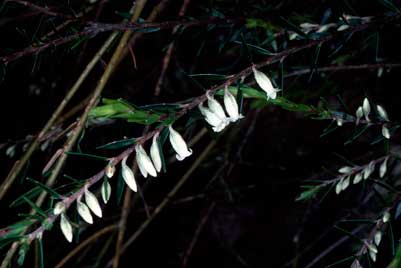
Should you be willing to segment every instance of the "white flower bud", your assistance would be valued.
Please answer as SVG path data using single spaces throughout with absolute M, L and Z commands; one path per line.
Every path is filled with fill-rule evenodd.
M 280 90 L 273 87 L 273 86 L 269 78 L 264 73 L 259 71 L 254 67 L 252 68 L 254 75 L 255 79 L 258 85 L 265 91 L 267 95 L 267 99 L 276 99 L 277 97 L 277 92 L 281 91 Z
M 102 199 L 105 204 L 107 204 L 108 200 L 110 199 L 111 193 L 111 187 L 109 182 L 107 181 L 109 180 L 104 180 L 101 187 L 101 193 Z
M 93 219 L 89 209 L 87 205 L 79 200 L 77 200 L 77 210 L 79 214 L 83 219 L 85 221 L 90 224 L 94 223 L 93 222 Z
M 337 31 L 344 31 L 348 29 L 349 29 L 350 26 L 346 24 L 344 24 L 340 26 L 337 28 Z
M 365 98 L 363 102 L 363 112 L 366 120 L 369 121 L 370 121 L 369 116 L 371 109 L 370 104 L 367 98 Z
M 65 210 L 65 204 L 62 202 L 57 202 L 54 207 L 53 212 L 53 214 L 58 215 L 64 212 Z
M 387 170 L 387 165 L 388 157 L 386 157 L 384 161 L 381 163 L 379 172 L 380 174 L 380 178 L 383 178 Z
M 125 182 L 128 186 L 129 188 L 135 192 L 137 192 L 137 186 L 134 175 L 133 171 L 127 166 L 126 161 L 128 157 L 127 155 L 121 162 L 122 170 L 122 176 Z
M 153 164 L 157 172 L 160 172 L 162 167 L 162 163 L 161 156 L 157 140 L 157 136 L 159 135 L 154 135 L 153 137 L 152 144 L 150 149 L 150 153 Z
M 186 143 L 182 137 L 177 131 L 173 129 L 172 125 L 170 125 L 169 128 L 170 133 L 169 134 L 169 139 L 172 146 L 176 153 L 176 156 L 177 160 L 181 161 L 192 154 L 192 149 L 188 148 Z
M 379 115 L 383 120 L 388 121 L 389 121 L 387 113 L 381 105 L 377 105 L 377 110 Z
M 374 251 L 369 251 L 369 255 L 372 261 L 375 262 L 376 262 L 377 257 L 377 253 L 372 252 Z
M 362 179 L 363 178 L 361 173 L 357 173 L 354 178 L 353 183 L 354 184 L 355 184 L 359 183 Z
M 346 189 L 350 184 L 350 177 L 348 176 L 342 181 L 341 188 L 342 191 Z
M 374 244 L 370 243 L 366 246 L 368 246 L 369 251 L 374 252 L 376 255 L 378 253 L 378 249 L 377 248 Z
M 386 125 L 384 123 L 382 126 L 382 132 L 381 130 L 383 137 L 385 137 L 386 139 L 390 139 L 390 132 Z
M 389 212 L 387 211 L 386 210 L 383 214 L 383 218 L 382 216 L 383 223 L 385 223 L 389 221 L 391 216 Z
M 71 243 L 72 241 L 73 236 L 72 227 L 70 223 L 67 219 L 65 215 L 63 214 L 61 214 L 60 221 L 60 228 L 67 241 Z
M 382 233 L 381 231 L 377 231 L 374 236 L 374 241 L 377 246 L 379 246 L 380 243 L 382 238 Z
M 224 105 L 230 120 L 230 121 L 235 122 L 244 117 L 239 113 L 239 109 L 238 104 L 235 98 L 228 89 L 228 87 L 227 86 L 224 90 Z
M 342 190 L 342 183 L 343 179 L 341 179 L 336 185 L 335 189 L 335 193 L 338 195 Z
M 360 120 L 363 116 L 363 109 L 360 105 L 356 111 L 356 124 L 358 125 Z
M 375 165 L 374 161 L 371 161 L 368 166 L 364 168 L 362 172 L 363 172 L 363 178 L 366 179 L 370 177 L 370 176 L 374 171 Z
M 210 110 L 211 111 L 215 114 L 220 118 L 222 119 L 226 118 L 226 115 L 222 106 L 214 97 L 210 96 L 208 92 L 207 91 L 206 95 L 208 99 L 208 106 Z
M 347 174 L 352 172 L 353 168 L 348 166 L 345 166 L 341 168 L 337 171 L 340 173 Z
M 341 127 L 343 124 L 343 119 L 341 118 L 336 118 L 336 120 L 337 126 Z
M 139 169 L 142 175 L 146 178 L 148 174 L 149 174 L 154 177 L 157 177 L 157 174 L 156 169 L 155 169 L 151 160 L 142 146 L 142 145 L 139 144 L 135 146 L 136 154 L 136 160 L 138 164 Z
M 112 178 L 115 172 L 115 166 L 110 163 L 106 166 L 105 170 L 105 174 L 108 178 Z
M 85 191 L 84 197 L 85 195 L 85 201 L 87 205 L 93 213 L 97 216 L 101 218 L 102 216 L 102 211 L 99 203 L 95 195 L 92 193 L 87 189 Z

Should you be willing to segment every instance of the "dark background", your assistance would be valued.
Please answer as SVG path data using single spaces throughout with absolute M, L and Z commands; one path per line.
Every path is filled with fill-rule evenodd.
M 245 118 L 222 133 L 215 147 L 173 200 L 205 193 L 201 198 L 168 206 L 151 224 L 122 257 L 122 268 L 137 265 L 179 267 L 197 228 L 211 206 L 211 211 L 188 260 L 187 267 L 282 267 L 310 245 L 310 250 L 300 256 L 295 267 L 305 267 L 325 249 L 344 236 L 332 226 L 339 220 L 351 214 L 355 218 L 370 218 L 380 211 L 381 201 L 375 197 L 367 204 L 360 206 L 366 193 L 362 187 L 354 187 L 339 196 L 330 193 L 322 203 L 319 198 L 306 202 L 294 202 L 305 179 L 332 179 L 334 171 L 345 164 L 340 155 L 361 164 L 384 154 L 383 144 L 369 145 L 381 130 L 373 128 L 351 145 L 343 145 L 355 128 L 348 125 L 323 138 L 318 137 L 330 121 L 313 120 L 302 114 L 271 106 L 255 111 L 246 101 L 244 109 Z M 238 45 L 230 43 L 220 54 L 217 47 L 230 31 L 230 27 L 220 27 L 207 31 L 205 25 L 186 29 L 179 36 L 171 37 L 170 30 L 146 34 L 139 39 L 134 48 L 138 69 L 135 68 L 131 56 L 127 55 L 109 82 L 102 96 L 108 98 L 123 98 L 137 105 L 179 101 L 204 94 L 204 89 L 196 85 L 187 74 L 206 73 L 232 74 L 252 64 L 249 55 L 240 56 Z M 7 65 L 0 85 L 1 103 L 0 107 L 1 121 L 0 142 L 4 144 L 0 156 L 0 178 L 5 178 L 12 165 L 22 154 L 22 143 L 17 143 L 15 156 L 11 158 L 5 155 L 6 148 L 40 130 L 108 34 L 101 34 L 73 48 L 71 44 L 51 48 L 39 54 L 20 58 Z M 401 68 L 386 69 L 379 78 L 376 70 L 359 70 L 302 76 L 285 79 L 283 96 L 293 101 L 316 105 L 324 98 L 333 109 L 344 110 L 338 98 L 343 99 L 349 111 L 355 111 L 365 96 L 384 106 L 393 121 L 400 121 L 400 107 L 399 82 Z M 186 14 L 188 18 L 203 19 L 219 13 L 229 18 L 261 18 L 282 29 L 280 16 L 295 22 L 337 22 L 340 14 L 381 17 L 391 12 L 379 1 L 223 1 L 192 1 Z M 335 56 L 329 56 L 342 39 L 323 44 L 317 66 L 336 65 L 342 56 L 347 64 L 399 63 L 401 59 L 401 34 L 398 21 L 390 24 L 355 34 Z M 0 57 L 26 47 L 64 20 L 40 14 L 26 15 L 33 10 L 15 3 L 8 3 L 0 15 Z M 66 139 L 61 138 L 46 149 L 35 153 L 24 173 L 1 202 L 1 226 L 5 227 L 19 219 L 17 213 L 27 213 L 29 206 L 9 208 L 9 203 L 33 186 L 23 178 L 27 176 L 45 182 L 40 174 L 44 165 Z M 155 207 L 185 172 L 208 143 L 217 136 L 210 132 L 193 146 L 194 154 L 184 162 L 175 162 L 168 165 L 166 174 L 150 181 L 145 193 L 145 199 L 149 207 Z M 97 146 L 126 137 L 141 136 L 142 126 L 118 121 L 110 125 L 89 128 L 80 144 L 84 152 L 107 156 L 117 155 L 117 152 L 95 150 Z M 76 246 L 76 242 L 69 246 L 57 226 L 44 234 L 44 250 L 46 267 L 51 267 Z M 115 238 L 105 253 L 99 254 L 111 235 L 97 241 L 75 257 L 67 266 L 90 267 L 99 259 L 101 268 L 114 254 Z M 67 162 L 63 173 L 83 180 L 96 173 L 104 165 L 96 161 L 71 157 Z M 104 217 L 92 226 L 82 226 L 81 240 L 120 218 L 121 207 L 113 190 L 110 204 L 104 207 Z M 130 1 L 106 1 L 97 21 L 119 23 L 123 17 L 116 12 L 126 12 L 131 5 Z M 111 55 L 112 49 L 89 76 L 67 110 L 86 98 L 93 89 Z M 332 251 L 313 267 L 324 267 L 352 254 L 359 245 L 351 239 Z M 174 52 L 159 98 L 151 95 L 159 75 L 165 49 L 173 38 L 175 42 Z M 284 71 L 288 73 L 299 68 L 310 68 L 315 50 L 311 48 L 285 60 Z M 142 202 L 137 202 L 131 209 L 126 232 L 128 238 L 146 218 Z M 54 7 L 59 12 L 67 14 L 82 9 L 82 1 L 38 1 L 36 5 Z M 176 20 L 181 1 L 171 1 L 157 21 Z M 385 236 L 377 267 L 384 267 L 391 259 L 389 238 Z M 255 44 L 264 36 L 263 29 L 249 30 L 249 42 Z M 186 129 L 187 135 L 196 134 L 205 123 L 200 121 Z M 141 17 L 145 18 L 158 1 L 149 1 Z M 34 251 L 33 247 L 26 259 L 26 267 L 33 267 Z M 273 75 L 278 74 L 278 63 L 263 69 Z M 198 79 L 205 89 L 219 81 Z M 67 30 L 81 29 L 86 22 L 80 20 Z M 253 62 L 265 59 L 265 55 L 253 53 Z M 391 141 L 391 146 L 397 147 L 399 136 L 396 132 Z M 398 240 L 399 222 L 394 222 L 394 237 Z M 84 18 L 89 21 L 96 19 L 94 11 Z M 343 224 L 343 228 L 354 229 L 359 224 Z M 189 117 L 185 117 L 175 124 L 184 126 Z M 76 119 L 76 115 L 61 126 L 65 127 Z M 171 157 L 172 151 L 166 145 L 165 154 Z M 303 41 L 295 41 L 287 47 L 299 45 Z M 227 168 L 216 174 L 225 163 Z M 400 7 L 400 1 L 393 1 L 394 5 Z M 116 182 L 112 180 L 112 188 L 116 189 Z M 279 43 L 279 51 L 285 48 Z M 268 43 L 265 49 L 273 49 Z M 58 37 L 66 35 L 63 31 Z

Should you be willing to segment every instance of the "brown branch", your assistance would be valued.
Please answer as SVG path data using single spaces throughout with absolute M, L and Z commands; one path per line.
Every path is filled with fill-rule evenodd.
M 182 259 L 182 263 L 181 267 L 184 268 L 187 266 L 187 263 L 190 256 L 197 242 L 201 232 L 203 229 L 208 220 L 210 215 L 214 209 L 216 204 L 215 202 L 212 202 L 209 206 L 206 212 L 199 223 L 196 229 L 192 239 Z
M 24 6 L 26 6 L 34 10 L 39 11 L 39 12 L 47 15 L 52 16 L 60 17 L 70 19 L 75 19 L 75 17 L 70 15 L 66 15 L 61 13 L 55 12 L 50 9 L 46 7 L 42 7 L 34 4 L 30 2 L 21 0 L 6 0 L 5 3 L 10 2 L 12 2 L 20 4 Z
M 370 64 L 352 65 L 332 66 L 320 67 L 315 69 L 316 73 L 323 72 L 335 72 L 340 71 L 361 70 L 372 70 L 382 68 L 397 68 L 401 67 L 401 63 L 378 63 L 374 64 Z M 308 69 L 304 69 L 288 73 L 288 74 L 284 75 L 284 78 L 286 78 L 303 75 L 312 73 L 310 68 Z
M 76 247 L 63 258 L 60 262 L 55 265 L 55 268 L 60 268 L 64 266 L 68 261 L 83 249 L 83 248 L 92 243 L 96 240 L 102 236 L 111 232 L 117 229 L 119 227 L 115 224 L 113 224 L 103 228 L 84 240 L 80 242 L 80 244 Z
M 155 96 L 159 96 L 160 94 L 161 87 L 164 80 L 165 75 L 169 65 L 174 48 L 174 42 L 172 42 L 168 47 L 168 48 L 162 62 L 162 69 L 159 77 L 155 87 Z M 185 14 L 187 9 L 190 2 L 190 0 L 184 0 L 179 12 L 179 17 L 183 17 Z M 172 32 L 172 36 L 173 36 L 178 32 L 179 28 L 179 27 L 175 26 Z

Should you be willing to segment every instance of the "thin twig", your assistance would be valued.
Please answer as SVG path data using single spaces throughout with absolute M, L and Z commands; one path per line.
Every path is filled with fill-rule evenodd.
M 84 240 L 80 242 L 80 244 L 67 254 L 60 262 L 55 265 L 55 268 L 60 268 L 65 265 L 68 261 L 83 249 L 83 248 L 92 243 L 99 238 L 104 235 L 109 233 L 109 232 L 113 231 L 118 228 L 118 225 L 114 224 L 113 224 L 103 228 Z

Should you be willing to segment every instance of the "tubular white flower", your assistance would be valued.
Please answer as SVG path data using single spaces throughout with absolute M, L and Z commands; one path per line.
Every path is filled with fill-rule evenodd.
M 214 97 L 209 95 L 209 92 L 207 92 L 206 95 L 208 99 L 208 106 L 210 110 L 220 118 L 222 119 L 226 118 L 226 115 L 222 106 Z
M 377 105 L 377 110 L 379 115 L 383 120 L 388 121 L 389 121 L 389 119 L 387 113 L 381 105 Z
M 341 189 L 342 191 L 346 189 L 350 184 L 350 177 L 348 176 L 342 181 L 341 185 Z
M 101 188 L 101 193 L 102 199 L 105 204 L 107 204 L 108 200 L 110 199 L 111 193 L 111 187 L 109 182 L 107 181 L 109 180 L 104 180 L 104 181 Z
M 389 212 L 387 211 L 385 211 L 382 218 L 383 223 L 385 223 L 389 221 L 391 216 Z
M 363 177 L 361 173 L 357 173 L 354 178 L 353 183 L 354 184 L 355 184 L 359 183 L 362 179 Z
M 369 121 L 370 121 L 369 116 L 371 109 L 370 104 L 367 98 L 365 98 L 363 102 L 363 107 L 362 105 L 363 113 L 364 115 L 366 120 Z
M 61 214 L 60 221 L 60 228 L 67 241 L 71 243 L 72 241 L 73 236 L 72 227 L 70 223 L 64 214 Z
M 363 114 L 363 110 L 362 106 L 359 106 L 357 110 L 356 111 L 356 124 L 358 125 L 361 118 L 362 118 Z
M 386 125 L 384 124 L 382 127 L 382 133 L 383 137 L 387 138 L 385 139 L 390 139 L 390 132 Z
M 126 161 L 128 157 L 127 155 L 121 162 L 122 170 L 122 176 L 125 182 L 128 186 L 129 188 L 135 192 L 137 192 L 137 186 L 134 175 L 133 171 L 127 166 Z
M 85 221 L 90 224 L 93 224 L 93 219 L 89 209 L 87 205 L 79 200 L 77 200 L 77 210 L 79 214 L 83 219 Z
M 198 107 L 205 120 L 212 126 L 212 128 L 215 132 L 219 132 L 223 130 L 229 123 L 229 120 L 225 118 L 224 119 L 220 118 L 217 114 L 213 113 L 209 108 L 203 107 L 202 103 L 201 105 L 200 103 Z
M 379 246 L 380 243 L 382 239 L 382 233 L 381 231 L 377 231 L 374 236 L 374 241 L 377 246 Z
M 136 158 L 140 171 L 145 178 L 146 178 L 148 174 L 149 174 L 154 177 L 157 177 L 157 174 L 156 169 L 155 169 L 151 160 L 142 146 L 142 145 L 139 144 L 135 146 L 136 154 Z
M 352 172 L 353 168 L 348 166 L 343 166 L 345 167 L 341 167 L 338 171 L 340 173 L 347 174 Z
M 102 211 L 99 203 L 95 195 L 92 193 L 87 189 L 85 191 L 84 197 L 85 195 L 85 201 L 87 205 L 94 214 L 100 218 L 102 217 Z
M 252 67 L 255 79 L 258 85 L 265 91 L 267 95 L 267 99 L 276 99 L 277 97 L 277 92 L 279 92 L 281 90 L 279 89 L 274 88 L 269 78 L 264 73 L 259 71 L 254 67 Z
M 380 178 L 383 178 L 384 176 L 387 171 L 387 164 L 388 158 L 387 156 L 380 166 L 379 172 L 380 176 Z
M 192 149 L 188 148 L 186 143 L 182 137 L 177 131 L 173 129 L 172 125 L 170 125 L 169 128 L 169 138 L 171 145 L 175 151 L 177 160 L 181 161 L 192 154 Z
M 157 172 L 160 172 L 162 167 L 162 163 L 161 156 L 157 140 L 158 135 L 154 135 L 153 137 L 152 144 L 150 150 L 150 155 L 154 166 Z
M 225 87 L 224 92 L 224 105 L 227 112 L 229 116 L 230 121 L 234 122 L 242 118 L 244 117 L 239 113 L 239 109 L 238 104 L 235 98 L 228 89 L 228 87 Z

